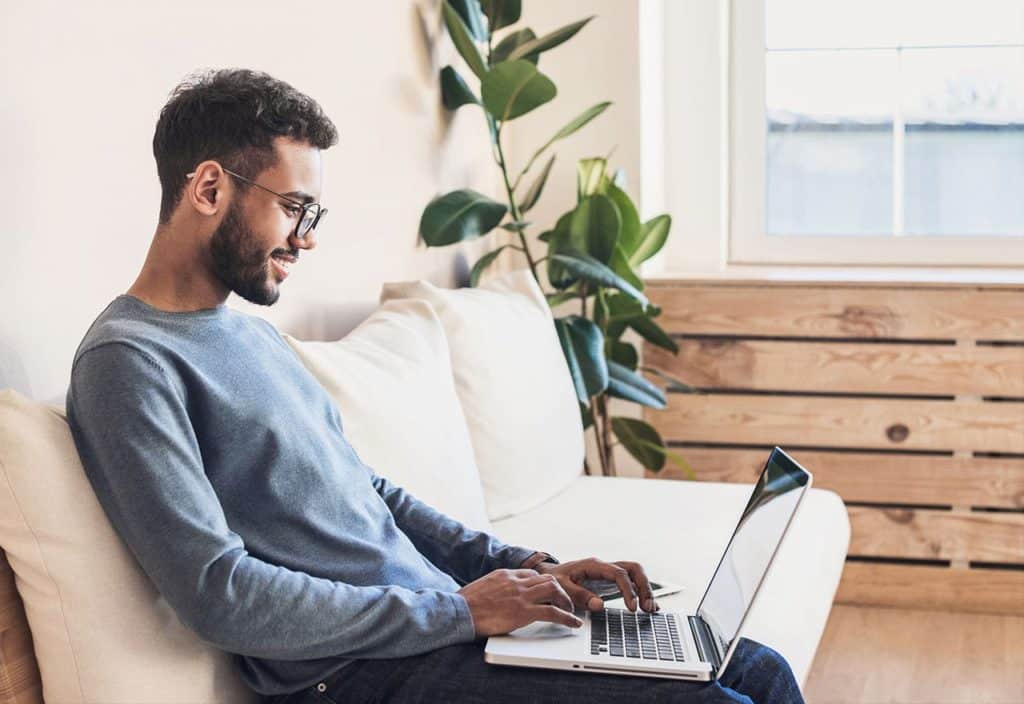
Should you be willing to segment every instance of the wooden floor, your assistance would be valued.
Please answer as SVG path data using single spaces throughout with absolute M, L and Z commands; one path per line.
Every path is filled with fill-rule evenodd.
M 1021 704 L 1024 700 L 1024 617 L 835 605 L 805 687 L 805 697 L 808 704 L 877 704 L 883 702 L 905 704 Z

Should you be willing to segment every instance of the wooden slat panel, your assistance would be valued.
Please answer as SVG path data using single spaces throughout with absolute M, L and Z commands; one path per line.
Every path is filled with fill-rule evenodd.
M 676 441 L 885 449 L 955 450 L 1014 453 L 1024 453 L 1024 402 L 949 401 L 753 395 L 677 394 L 669 394 L 667 409 L 646 416 L 667 441 Z
M 25 616 L 21 600 L 16 590 L 13 573 L 4 554 L 0 550 L 0 704 L 42 704 L 42 687 L 38 668 L 33 649 L 31 636 Z
M 858 556 L 981 561 L 986 562 L 1024 564 L 1024 515 L 1001 513 L 955 513 L 940 510 L 849 506 L 848 510 L 851 523 L 851 538 L 848 554 Z
M 846 562 L 835 603 L 887 606 L 922 609 L 939 609 L 1024 615 L 1024 570 L 970 569 L 957 569 L 940 567 L 859 562 Z
M 1024 508 L 1024 459 L 924 456 L 842 452 L 821 452 L 798 450 L 789 453 L 813 474 L 815 487 L 833 490 L 846 501 L 907 504 L 954 505 L 1006 508 Z M 746 483 L 755 482 L 763 467 L 769 450 L 677 447 L 673 450 L 688 461 L 698 480 Z M 646 475 L 668 479 L 684 479 L 684 471 L 668 464 L 661 472 Z
M 704 339 L 679 341 L 679 356 L 652 346 L 645 348 L 645 363 L 664 369 L 692 385 L 705 388 L 764 390 L 855 392 L 868 393 L 1024 397 L 1024 347 L 962 346 Z
M 685 284 L 660 283 L 649 286 L 646 291 L 652 302 L 664 309 L 658 323 L 669 333 L 734 335 L 741 336 L 798 336 L 856 338 L 1024 340 L 1024 290 L 987 289 L 966 287 L 937 289 L 884 287 L 867 284 L 855 287 L 788 284 L 741 285 Z

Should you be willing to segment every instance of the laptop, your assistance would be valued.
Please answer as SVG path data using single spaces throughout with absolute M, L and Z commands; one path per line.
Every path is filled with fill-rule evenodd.
M 720 678 L 738 644 L 740 631 L 780 545 L 803 498 L 812 483 L 812 475 L 776 446 L 769 456 L 714 573 L 694 614 L 633 611 L 610 608 L 597 612 L 577 611 L 584 624 L 576 629 L 549 623 L 535 623 L 506 635 L 488 638 L 484 659 L 491 664 L 559 669 L 613 674 L 704 681 Z

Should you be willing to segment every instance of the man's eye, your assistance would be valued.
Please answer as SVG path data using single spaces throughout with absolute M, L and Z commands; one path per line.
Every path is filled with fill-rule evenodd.
M 301 211 L 301 209 L 297 207 L 293 206 L 285 206 L 285 210 L 292 216 L 298 215 Z

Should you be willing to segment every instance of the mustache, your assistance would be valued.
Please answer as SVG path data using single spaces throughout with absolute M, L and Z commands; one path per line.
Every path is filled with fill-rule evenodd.
M 297 249 L 279 249 L 272 250 L 271 257 L 280 255 L 288 257 L 297 262 L 299 258 L 300 251 Z

